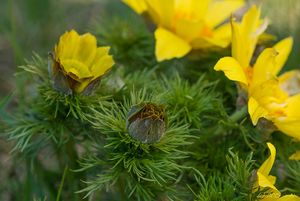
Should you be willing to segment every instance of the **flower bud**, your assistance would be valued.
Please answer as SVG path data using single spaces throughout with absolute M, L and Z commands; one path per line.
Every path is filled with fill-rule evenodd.
M 270 137 L 270 136 L 274 131 L 278 130 L 272 121 L 268 120 L 264 118 L 260 118 L 257 124 L 257 127 L 256 128 L 260 131 L 262 140 L 265 141 L 267 141 Z
M 165 132 L 166 127 L 165 124 L 165 109 L 163 106 L 152 103 L 141 103 L 143 104 L 136 105 L 131 108 L 128 114 L 126 125 L 129 133 L 134 139 L 138 140 L 143 143 L 156 143 L 161 139 Z
M 108 54 L 109 50 L 109 47 L 97 47 L 96 37 L 88 33 L 81 35 L 79 35 L 76 31 L 72 30 L 63 34 L 60 38 L 59 43 L 55 46 L 54 53 L 50 53 L 50 57 L 48 66 L 50 75 L 53 81 L 53 85 L 55 89 L 66 94 L 79 93 L 85 95 L 91 94 L 99 84 L 102 76 L 108 72 L 114 63 L 112 56 Z

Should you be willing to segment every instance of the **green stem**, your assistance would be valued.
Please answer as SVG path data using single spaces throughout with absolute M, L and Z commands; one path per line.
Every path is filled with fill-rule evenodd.
M 69 163 L 71 168 L 75 168 L 77 167 L 77 163 L 78 157 L 77 152 L 75 148 L 75 143 L 73 138 L 71 136 L 70 138 L 66 145 L 66 153 L 68 157 Z
M 248 114 L 248 108 L 247 106 L 243 106 L 241 109 L 237 110 L 232 114 L 228 118 L 230 122 L 236 123 L 243 118 Z M 216 136 L 222 134 L 224 131 L 224 127 L 219 125 L 218 126 L 218 127 L 215 131 L 213 136 Z
M 67 143 L 65 149 L 68 159 L 68 165 L 69 165 L 71 169 L 77 169 L 78 167 L 77 161 L 78 159 L 78 155 L 75 147 L 75 143 L 73 137 L 71 137 Z M 75 175 L 75 173 L 71 171 L 69 175 L 68 173 L 68 184 L 70 184 L 72 196 L 74 201 L 79 200 L 79 197 L 80 195 L 74 193 L 79 190 L 79 183 L 78 179 Z
M 122 201 L 126 201 L 127 199 L 127 194 L 126 196 L 124 187 L 125 185 L 124 178 L 125 177 L 121 176 L 119 182 L 119 189 L 121 197 L 121 199 Z
M 235 111 L 229 118 L 229 119 L 231 122 L 235 122 L 235 123 L 245 117 L 248 113 L 248 108 L 247 106 L 243 106 L 240 110 Z
M 57 191 L 57 195 L 56 200 L 61 198 L 62 200 L 61 195 L 68 196 L 73 201 L 79 200 L 79 195 L 75 193 L 75 192 L 79 190 L 79 177 L 75 176 L 75 173 L 72 171 L 68 171 L 68 175 L 65 175 L 66 167 L 68 167 L 68 170 L 76 169 L 78 168 L 77 159 L 78 161 L 78 156 L 77 152 L 75 148 L 75 142 L 73 138 L 73 136 L 70 136 L 67 143 L 60 149 L 57 152 L 57 159 L 61 170 L 64 169 L 63 177 L 64 177 L 62 182 L 65 183 L 66 189 L 68 189 L 68 191 L 59 192 L 65 189 L 61 189 L 62 187 L 62 183 Z M 56 143 L 54 143 L 54 147 L 57 147 Z
M 63 190 L 64 183 L 68 168 L 68 166 L 65 166 L 65 167 L 62 178 L 59 189 L 56 199 L 56 201 L 59 201 L 61 196 L 62 188 Z

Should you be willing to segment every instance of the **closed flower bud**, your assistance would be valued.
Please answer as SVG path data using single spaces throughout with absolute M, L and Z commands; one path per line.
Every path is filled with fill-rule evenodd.
M 272 121 L 268 120 L 265 118 L 260 118 L 257 124 L 257 127 L 256 128 L 260 131 L 262 140 L 265 141 L 269 139 L 271 134 L 275 131 L 278 130 Z
M 129 133 L 133 138 L 142 142 L 143 143 L 156 143 L 161 139 L 165 132 L 166 127 L 165 122 L 165 107 L 151 103 L 141 103 L 143 104 L 136 105 L 131 108 L 128 114 L 126 125 Z
M 55 89 L 66 94 L 78 93 L 88 95 L 92 93 L 99 84 L 102 76 L 107 73 L 114 63 L 112 56 L 108 54 L 109 50 L 109 47 L 97 47 L 97 42 L 95 37 L 89 33 L 79 35 L 76 31 L 72 30 L 63 34 L 60 38 L 59 43 L 55 46 L 54 53 L 50 53 L 51 59 L 49 63 L 49 71 L 50 75 L 53 80 Z

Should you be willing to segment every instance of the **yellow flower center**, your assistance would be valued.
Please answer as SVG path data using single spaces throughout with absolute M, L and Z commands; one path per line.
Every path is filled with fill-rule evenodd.
M 208 37 L 213 37 L 213 32 L 211 28 L 209 26 L 205 25 L 204 25 L 200 34 L 200 35 Z

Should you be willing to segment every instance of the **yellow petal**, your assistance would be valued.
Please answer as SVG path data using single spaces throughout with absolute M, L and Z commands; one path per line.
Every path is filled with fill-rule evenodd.
M 91 67 L 91 71 L 94 76 L 92 80 L 94 80 L 103 75 L 114 65 L 114 61 L 111 55 L 106 55 L 102 57 Z
M 89 67 L 94 59 L 96 52 L 97 45 L 96 39 L 93 35 L 89 34 L 85 34 L 80 37 L 76 31 L 72 30 L 69 32 L 67 32 L 61 36 L 58 44 L 55 48 L 55 58 L 60 64 L 64 72 L 71 77 L 79 82 L 81 82 L 85 79 L 89 78 L 93 76 L 90 71 Z
M 66 32 L 60 37 L 58 45 L 55 48 L 55 58 L 59 60 L 66 59 L 73 59 L 78 48 L 78 45 L 80 41 L 80 37 L 76 31 L 74 30 L 69 31 L 71 32 Z
M 290 160 L 300 160 L 300 150 L 296 152 L 289 157 Z
M 209 3 L 210 5 L 211 0 L 200 0 L 202 1 L 196 0 L 176 0 L 175 3 L 175 5 L 176 15 L 181 18 L 192 18 L 195 20 L 199 20 L 203 21 L 205 15 L 206 15 L 208 9 Z
M 231 40 L 231 25 L 229 24 L 225 24 L 212 31 L 212 36 L 208 37 L 203 36 L 205 40 L 212 44 L 212 45 L 223 48 L 227 47 L 230 44 Z
M 185 41 L 177 36 L 171 32 L 163 28 L 157 28 L 155 32 L 156 45 L 155 50 L 156 57 L 158 61 L 161 61 L 174 58 L 180 58 L 184 56 L 191 50 L 191 46 Z
M 286 134 L 299 140 L 300 140 L 300 115 L 299 111 L 300 107 L 300 94 L 287 98 L 287 105 L 284 109 L 285 116 L 274 119 L 274 122 L 278 129 L 285 133 Z
M 241 27 L 243 34 L 244 34 L 248 37 L 246 38 L 252 40 L 256 41 L 256 40 L 261 34 L 266 29 L 261 29 L 261 21 L 260 19 L 261 11 L 259 7 L 258 9 L 256 5 L 253 5 L 244 15 L 241 23 Z M 264 28 L 266 28 L 265 26 Z
M 96 37 L 90 34 L 91 33 L 87 33 L 80 36 L 80 42 L 79 40 L 77 51 L 74 58 L 75 59 L 80 62 L 85 64 L 85 65 L 89 67 L 95 57 L 97 49 L 97 42 Z
M 199 37 L 199 33 L 200 33 L 203 26 L 203 22 L 201 21 L 195 21 L 189 20 L 182 18 L 178 19 L 177 18 L 174 28 L 172 30 L 174 33 L 187 41 L 190 41 L 198 37 Z
M 110 47 L 108 46 L 104 46 L 102 47 L 98 47 L 97 50 L 94 62 L 93 63 L 95 62 L 101 57 L 109 54 Z
M 191 47 L 194 49 L 203 49 L 201 50 L 212 48 L 217 46 L 215 45 L 210 41 L 206 38 L 202 37 L 199 37 L 195 39 L 190 42 Z
M 147 10 L 149 14 L 153 20 L 158 26 L 162 26 L 167 28 L 171 28 L 172 20 L 174 13 L 175 4 L 175 0 L 145 0 L 145 2 L 147 6 Z
M 276 50 L 272 48 L 267 48 L 260 54 L 253 68 L 253 72 L 252 87 L 255 87 L 260 84 L 268 80 L 276 78 L 276 74 L 274 74 L 274 68 L 276 68 L 276 63 L 275 61 L 277 54 Z
M 262 174 L 259 172 L 257 172 L 258 180 L 258 185 L 263 188 L 268 188 L 272 189 L 272 192 L 273 190 L 274 194 L 271 194 L 275 197 L 273 198 L 279 198 L 280 196 L 279 192 L 275 186 Z M 278 193 L 274 193 L 276 192 L 278 192 Z
M 91 73 L 86 65 L 76 60 L 72 59 L 66 59 L 60 61 L 60 65 L 61 65 L 65 73 L 71 77 L 79 82 L 82 82 L 82 79 L 90 78 L 93 77 L 92 73 Z
M 275 195 L 274 197 L 273 194 L 266 196 L 263 198 L 258 200 L 261 201 L 300 201 L 300 198 L 298 196 L 294 195 L 286 195 L 279 198 L 278 199 Z
M 130 7 L 136 12 L 139 14 L 140 14 L 146 11 L 147 10 L 147 6 L 144 0 L 121 0 Z
M 269 143 L 267 143 L 268 149 L 269 147 L 270 154 L 269 158 L 264 162 L 258 170 L 259 173 L 265 177 L 267 177 L 269 174 L 274 163 L 276 155 L 276 150 L 273 144 Z M 272 185 L 275 183 L 271 183 Z
M 290 96 L 295 95 L 300 93 L 300 71 L 298 70 L 293 70 L 285 73 L 280 76 L 279 77 L 279 82 L 282 89 L 287 92 Z
M 240 27 L 240 23 L 239 25 L 233 18 L 231 18 L 232 42 L 232 46 L 231 51 L 232 57 L 236 59 L 243 67 L 248 67 L 250 62 L 250 58 L 248 62 L 248 60 L 246 57 L 245 52 L 250 50 L 246 50 L 247 47 L 244 44 L 244 40 L 242 39 L 242 35 Z
M 251 59 L 258 39 L 262 32 L 265 30 L 266 26 L 262 26 L 261 24 L 260 15 L 260 10 L 256 6 L 252 6 L 247 12 L 244 16 L 241 23 L 240 24 L 236 22 L 235 23 L 233 19 L 231 20 L 232 28 L 232 56 L 244 67 L 248 67 Z
M 288 57 L 292 49 L 293 41 L 292 37 L 290 37 L 285 39 L 284 39 L 277 43 L 273 48 L 278 52 L 278 56 L 276 58 L 276 67 L 272 70 L 274 71 L 273 74 L 276 75 L 277 75 L 284 65 L 287 60 Z
M 253 123 L 255 126 L 259 118 L 263 117 L 269 120 L 273 121 L 285 114 L 284 113 L 284 108 L 287 104 L 287 100 L 288 96 L 287 95 L 280 87 L 277 80 L 273 79 L 271 79 L 255 87 L 254 88 L 250 86 L 248 93 L 250 98 L 254 98 L 250 100 L 248 104 L 249 108 L 249 113 Z
M 273 103 L 272 102 L 286 105 L 286 103 L 288 96 L 286 92 L 282 90 L 277 79 L 270 79 L 254 87 L 250 86 L 248 93 L 249 93 L 249 96 L 251 96 L 257 100 L 257 101 L 266 106 L 269 104 Z
M 225 57 L 221 59 L 220 59 L 214 67 L 214 70 L 219 71 L 223 71 L 228 79 L 240 82 L 246 85 L 248 85 L 248 82 L 245 73 L 243 69 L 240 65 L 234 58 L 230 57 Z
M 233 12 L 242 7 L 245 3 L 243 0 L 228 0 L 224 1 L 215 1 L 210 5 L 207 13 L 205 17 L 205 21 L 209 27 L 214 27 L 218 25 L 227 19 Z
M 198 39 L 196 36 L 195 39 L 191 41 L 191 44 L 194 49 L 202 49 L 216 47 L 226 48 L 230 43 L 231 41 L 231 26 L 229 23 L 225 23 L 227 24 L 222 25 L 215 29 L 214 29 L 206 24 L 202 24 L 202 28 L 200 31 L 200 35 L 198 31 L 197 37 L 198 34 Z
M 88 79 L 80 83 L 76 83 L 73 87 L 73 89 L 76 93 L 80 93 L 84 91 L 84 89 L 88 86 L 91 81 L 91 79 Z
M 295 195 L 287 195 L 283 196 L 276 200 L 277 201 L 300 201 L 300 197 L 299 197 Z
M 294 96 L 292 96 L 287 99 L 287 107 L 285 108 L 285 112 L 288 117 L 299 118 L 300 118 L 300 94 Z
M 300 140 L 300 132 L 299 134 L 300 128 L 300 119 L 294 120 L 287 118 L 285 119 L 278 119 L 274 120 L 274 123 L 277 128 L 281 131 L 287 135 L 297 139 Z
M 93 76 L 92 78 L 86 79 L 74 86 L 74 89 L 76 93 L 80 93 L 85 90 L 86 87 L 92 82 L 103 75 L 108 72 L 110 68 L 114 65 L 114 61 L 111 55 L 108 55 L 109 49 L 109 47 L 99 47 L 98 46 L 96 55 L 91 67 L 91 73 Z
M 263 107 L 252 97 L 250 97 L 248 101 L 248 112 L 250 116 L 251 120 L 254 126 L 255 125 L 256 125 L 259 119 L 262 118 L 268 118 L 268 116 L 269 112 Z

